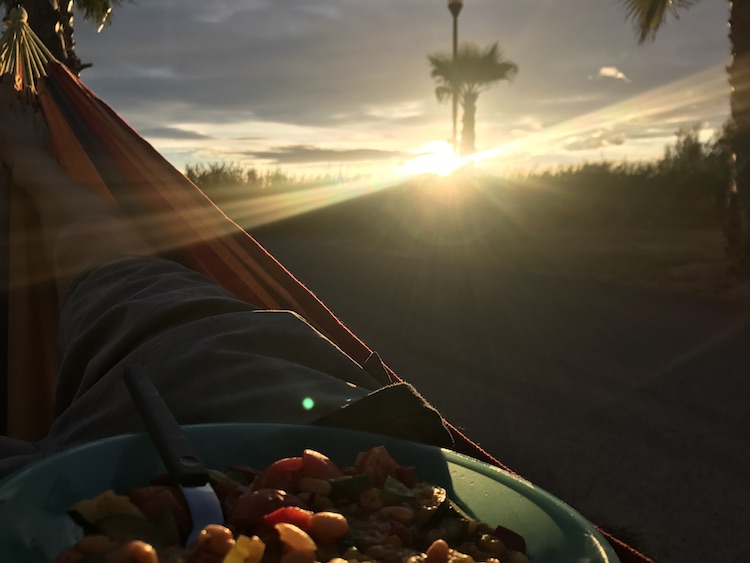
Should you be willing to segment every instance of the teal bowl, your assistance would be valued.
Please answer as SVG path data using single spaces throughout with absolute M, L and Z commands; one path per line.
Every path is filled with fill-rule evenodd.
M 373 446 L 384 445 L 400 465 L 416 465 L 420 479 L 445 487 L 453 499 L 476 518 L 491 525 L 502 525 L 524 535 L 531 563 L 615 563 L 619 561 L 611 547 L 595 527 L 562 501 L 513 474 L 452 451 L 366 433 L 308 426 L 262 424 L 212 424 L 185 427 L 186 434 L 209 467 L 221 469 L 232 463 L 262 468 L 279 458 L 300 455 L 305 448 L 317 449 L 342 466 L 352 465 L 357 453 Z M 9 476 L 0 483 L 0 560 L 21 563 L 50 562 L 63 549 L 74 544 L 83 533 L 66 515 L 67 509 L 81 499 L 92 497 L 110 488 L 122 493 L 131 488 L 146 485 L 153 476 L 164 473 L 164 467 L 147 434 L 132 434 L 105 439 L 57 454 Z

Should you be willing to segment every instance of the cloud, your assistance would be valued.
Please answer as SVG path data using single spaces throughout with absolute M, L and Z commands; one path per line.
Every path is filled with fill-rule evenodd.
M 558 96 L 546 98 L 540 98 L 536 103 L 543 106 L 552 105 L 569 105 L 590 104 L 602 100 L 603 96 L 600 94 L 595 94 L 588 93 L 584 94 L 575 94 L 563 96 Z
M 386 160 L 408 157 L 408 154 L 398 151 L 389 151 L 377 149 L 328 149 L 316 147 L 309 145 L 293 145 L 284 147 L 280 147 L 265 151 L 246 151 L 244 155 L 261 160 L 270 160 L 278 164 L 328 163 L 333 162 L 348 162 Z
M 626 137 L 623 132 L 600 130 L 592 132 L 588 135 L 571 137 L 564 143 L 563 148 L 568 151 L 591 150 L 621 145 L 625 143 Z
M 624 73 L 617 68 L 612 66 L 605 66 L 600 68 L 597 76 L 605 78 L 611 78 L 624 81 L 630 83 L 631 81 Z
M 145 137 L 155 138 L 172 139 L 189 140 L 193 139 L 198 140 L 204 140 L 211 139 L 211 136 L 199 133 L 195 131 L 191 131 L 175 127 L 163 126 L 161 127 L 146 128 L 139 130 L 139 133 Z
M 217 24 L 225 22 L 240 13 L 257 9 L 261 9 L 269 3 L 269 0 L 214 0 L 211 2 L 203 3 L 195 6 L 191 17 L 196 21 L 207 24 Z

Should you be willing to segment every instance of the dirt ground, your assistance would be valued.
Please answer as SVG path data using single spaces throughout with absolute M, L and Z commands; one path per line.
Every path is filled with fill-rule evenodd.
M 750 561 L 750 548 L 745 541 L 750 496 L 745 477 L 750 473 L 750 411 L 747 407 L 750 357 L 750 312 L 746 288 L 725 276 L 720 234 L 709 231 L 623 234 L 557 233 L 552 237 L 525 231 L 481 244 L 476 240 L 442 246 L 415 239 L 297 236 L 289 231 L 265 234 L 259 240 L 401 376 L 414 384 L 445 416 L 511 468 L 570 504 L 579 512 L 661 563 L 710 560 L 732 563 Z

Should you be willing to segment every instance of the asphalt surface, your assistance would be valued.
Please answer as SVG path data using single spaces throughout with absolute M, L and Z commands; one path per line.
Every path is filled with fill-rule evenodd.
M 750 485 L 750 344 L 750 307 L 746 306 L 522 271 L 503 260 L 502 244 L 479 251 L 474 247 L 445 249 L 406 244 L 364 245 L 359 242 L 303 236 L 276 236 L 271 232 L 258 236 L 263 245 L 315 293 L 400 376 L 410 382 L 450 420 L 509 467 L 568 503 L 589 519 L 659 562 L 713 561 L 750 562 Z

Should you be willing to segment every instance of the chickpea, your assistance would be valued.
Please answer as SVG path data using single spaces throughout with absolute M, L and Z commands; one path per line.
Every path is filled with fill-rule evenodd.
M 137 540 L 129 542 L 121 547 L 118 551 L 109 553 L 105 557 L 106 563 L 159 563 L 157 554 L 152 546 L 144 542 Z
M 429 547 L 426 552 L 427 559 L 428 563 L 446 563 L 448 560 L 450 548 L 447 542 L 442 539 L 436 539 Z
M 224 557 L 230 550 L 235 542 L 232 532 L 224 526 L 212 524 L 205 527 L 198 536 L 195 549 L 196 553 L 208 553 Z
M 299 480 L 298 485 L 299 489 L 304 492 L 312 493 L 326 497 L 330 496 L 332 488 L 331 483 L 325 480 L 309 477 L 304 477 Z
M 310 533 L 316 540 L 322 543 L 329 543 L 334 542 L 346 536 L 349 530 L 349 525 L 347 520 L 342 514 L 331 512 L 320 512 L 315 514 L 311 517 L 310 528 Z
M 408 526 L 413 522 L 415 516 L 414 511 L 410 508 L 402 506 L 388 506 L 380 509 L 380 514 L 384 517 Z

